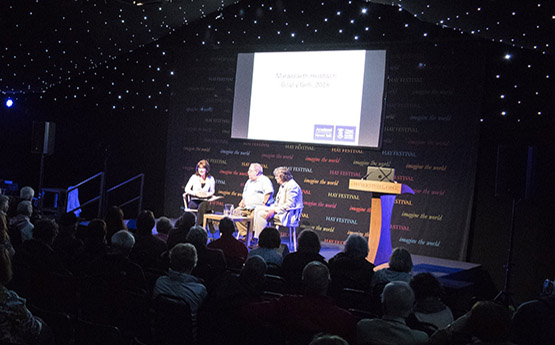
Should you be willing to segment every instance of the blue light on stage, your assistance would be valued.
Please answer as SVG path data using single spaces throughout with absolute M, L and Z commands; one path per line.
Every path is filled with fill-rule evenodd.
M 7 108 L 11 108 L 12 107 L 14 103 L 12 99 L 10 98 L 8 98 L 7 100 L 6 98 L 5 105 Z

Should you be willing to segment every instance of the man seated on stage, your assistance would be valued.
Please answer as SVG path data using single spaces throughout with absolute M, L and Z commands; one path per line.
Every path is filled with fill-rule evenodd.
M 234 212 L 235 215 L 239 215 L 245 217 L 251 217 L 254 211 L 257 206 L 268 206 L 272 201 L 272 197 L 274 190 L 273 186 L 269 178 L 264 175 L 262 166 L 258 163 L 251 163 L 248 170 L 248 175 L 249 179 L 245 183 L 242 195 L 242 199 L 239 203 L 238 207 Z M 244 237 L 247 233 L 247 225 L 243 222 L 237 222 L 236 224 L 239 235 Z
M 303 207 L 303 200 L 302 191 L 300 187 L 294 180 L 290 170 L 286 167 L 278 167 L 273 171 L 276 181 L 280 186 L 279 190 L 276 197 L 275 203 L 269 206 L 259 206 L 254 210 L 253 225 L 254 237 L 258 238 L 263 229 L 267 226 L 268 221 L 272 219 L 276 215 L 280 220 L 283 223 L 288 214 L 289 210 Z

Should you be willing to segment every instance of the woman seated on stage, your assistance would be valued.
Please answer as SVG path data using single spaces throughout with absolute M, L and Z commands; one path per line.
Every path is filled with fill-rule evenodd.
M 207 160 L 200 160 L 197 164 L 195 174 L 191 176 L 185 187 L 185 192 L 184 197 L 187 203 L 187 208 L 192 209 L 198 209 L 197 225 L 202 223 L 205 214 L 210 208 L 209 202 L 207 200 L 215 194 L 215 179 L 210 174 L 210 165 Z M 190 200 L 187 200 L 187 196 L 189 196 Z

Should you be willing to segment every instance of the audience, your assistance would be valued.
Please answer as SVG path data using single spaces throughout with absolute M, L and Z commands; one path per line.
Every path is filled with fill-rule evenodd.
M 414 315 L 418 321 L 428 323 L 433 325 L 438 329 L 444 328 L 454 321 L 453 315 L 449 307 L 444 304 L 441 300 L 442 289 L 439 280 L 429 273 L 419 273 L 412 278 L 410 285 L 414 292 L 416 301 L 414 309 Z
M 0 215 L 3 215 L 7 217 L 7 213 L 9 208 L 9 202 L 10 200 L 8 196 L 0 194 Z
M 268 266 L 281 267 L 283 261 L 283 257 L 277 251 L 281 244 L 281 239 L 280 234 L 278 230 L 272 227 L 266 227 L 261 231 L 259 238 L 258 247 L 250 251 L 248 255 L 250 257 L 257 255 L 264 259 Z
M 196 316 L 197 312 L 207 295 L 207 291 L 204 285 L 195 277 L 190 274 L 197 264 L 197 252 L 195 248 L 192 244 L 185 244 L 179 243 L 170 250 L 170 269 L 167 276 L 160 277 L 156 282 L 153 293 L 153 299 L 160 295 L 166 295 L 176 297 L 185 301 L 191 309 L 191 313 Z
M 223 251 L 228 268 L 232 268 L 237 270 L 241 269 L 249 253 L 247 248 L 244 244 L 233 237 L 235 230 L 234 222 L 229 217 L 225 217 L 220 221 L 219 226 L 220 238 L 208 244 L 208 248 L 215 249 L 219 249 Z
M 115 205 L 109 208 L 106 215 L 104 219 L 106 223 L 106 239 L 109 245 L 111 243 L 111 239 L 113 235 L 117 232 L 121 230 L 126 230 L 128 229 L 125 223 L 124 218 L 124 213 L 122 209 Z
M 346 340 L 340 337 L 335 335 L 323 334 L 318 334 L 314 336 L 309 345 L 349 345 Z
M 323 332 L 338 335 L 350 340 L 353 339 L 356 319 L 347 311 L 336 306 L 332 299 L 326 295 L 329 282 L 329 271 L 326 265 L 318 261 L 314 261 L 307 264 L 302 271 L 303 295 L 285 295 L 272 301 L 245 306 L 243 314 L 249 324 L 257 322 L 269 322 L 281 330 L 289 344 L 307 344 L 314 335 Z
M 540 297 L 534 300 L 526 302 L 519 306 L 512 318 L 511 331 L 511 341 L 516 344 L 522 345 L 543 344 L 547 344 L 554 341 L 555 337 L 555 285 L 554 281 L 546 280 Z
M 191 212 L 185 212 L 177 221 L 174 228 L 169 231 L 167 242 L 167 249 L 169 250 L 178 243 L 186 243 L 187 241 L 186 239 L 190 229 L 196 224 L 196 216 Z
M 89 269 L 89 265 L 97 259 L 107 253 L 109 249 L 106 243 L 106 224 L 104 220 L 100 219 L 92 219 L 83 232 L 83 241 L 84 243 L 83 250 L 76 258 L 72 266 L 72 271 L 77 274 L 83 274 Z
M 25 299 L 19 297 L 17 293 L 6 288 L 12 277 L 12 271 L 10 257 L 7 249 L 2 245 L 0 245 L 0 343 L 5 344 L 11 343 L 18 344 L 49 344 L 53 343 L 52 334 L 47 325 L 40 319 L 32 315 L 27 308 Z
M 17 214 L 17 208 L 21 201 L 29 201 L 31 205 L 34 197 L 35 192 L 33 188 L 29 186 L 26 186 L 21 188 L 20 192 L 19 197 L 12 197 L 8 209 L 7 214 L 9 218 L 14 218 Z M 35 218 L 34 213 L 32 209 L 30 217 L 34 222 Z
M 511 312 L 507 307 L 491 301 L 482 301 L 475 304 L 472 308 L 468 322 L 469 327 L 473 336 L 479 340 L 472 343 L 474 344 L 488 344 L 509 345 L 512 343 L 508 342 L 511 318 Z
M 34 226 L 31 222 L 30 218 L 32 214 L 33 210 L 31 202 L 26 200 L 22 200 L 17 206 L 16 211 L 16 215 L 10 219 L 9 226 L 11 231 L 10 235 L 13 239 L 13 242 L 16 247 L 20 244 L 32 238 Z
M 58 233 L 58 226 L 53 220 L 43 219 L 38 222 L 33 232 L 33 238 L 24 242 L 21 247 L 16 252 L 14 258 L 14 262 L 25 265 L 33 271 L 39 273 L 55 272 L 65 274 L 69 273 L 62 261 L 55 253 L 52 248 L 53 243 Z
M 419 273 L 411 279 L 412 263 L 411 254 L 405 248 L 394 248 L 387 268 L 374 272 L 374 265 L 366 260 L 368 253 L 368 240 L 357 234 L 348 235 L 344 250 L 330 259 L 328 265 L 320 254 L 320 241 L 316 232 L 305 229 L 298 235 L 298 251 L 282 257 L 279 253 L 281 238 L 277 229 L 268 227 L 261 232 L 258 247 L 249 252 L 245 245 L 234 238 L 235 226 L 231 219 L 223 218 L 220 223 L 220 238 L 207 245 L 208 235 L 205 229 L 194 225 L 196 220 L 194 213 L 184 213 L 173 229 L 170 218 L 162 217 L 157 222 L 158 235 L 151 234 L 156 222 L 153 212 L 143 211 L 137 216 L 135 236 L 125 227 L 122 210 L 115 206 L 111 208 L 105 220 L 95 219 L 88 224 L 83 241 L 76 238 L 77 217 L 72 213 L 64 213 L 57 224 L 50 220 L 40 220 L 33 226 L 30 220 L 32 206 L 29 200 L 21 201 L 17 208 L 18 214 L 7 227 L 5 198 L 0 197 L 0 342 L 41 343 L 52 340 L 47 326 L 27 310 L 24 300 L 4 286 L 12 279 L 10 256 L 14 255 L 15 271 L 27 266 L 23 274 L 33 272 L 69 276 L 66 266 L 81 275 L 105 277 L 111 288 L 148 292 L 144 268 L 160 269 L 162 256 L 168 260 L 168 274 L 151 280 L 152 300 L 163 294 L 181 299 L 189 305 L 194 316 L 207 314 L 198 320 L 207 323 L 198 330 L 205 333 L 207 344 L 224 343 L 253 343 L 252 340 L 271 336 L 290 344 L 331 345 L 360 344 L 423 344 L 428 342 L 428 334 L 411 328 L 413 324 L 405 319 L 434 325 L 440 329 L 429 338 L 429 344 L 466 344 L 472 341 L 481 344 L 508 344 L 509 333 L 514 344 L 542 344 L 551 342 L 554 336 L 555 294 L 546 295 L 521 305 L 513 317 L 511 333 L 510 313 L 506 308 L 490 302 L 477 303 L 469 313 L 453 322 L 451 310 L 441 300 L 441 284 L 431 273 Z M 364 319 L 356 324 L 356 318 L 347 311 L 336 306 L 333 300 L 346 287 L 372 292 L 373 296 L 380 296 L 384 314 L 381 319 Z M 13 283 L 10 287 L 33 303 L 48 295 L 55 301 L 52 281 L 32 278 L 34 293 Z M 264 293 L 265 274 L 272 266 L 286 279 L 288 294 L 277 298 Z M 21 244 L 14 252 L 8 231 L 14 227 Z M 110 246 L 106 244 L 107 223 L 110 223 Z M 218 325 L 218 332 L 211 332 L 212 325 Z M 236 269 L 226 272 L 227 267 Z
M 244 322 L 241 316 L 241 310 L 242 306 L 262 301 L 264 282 L 267 265 L 261 257 L 257 256 L 248 258 L 239 276 L 235 274 L 226 274 L 222 280 L 210 293 L 205 305 L 205 315 L 203 327 L 204 335 L 209 344 L 249 344 L 248 339 L 248 329 L 252 326 Z M 213 333 L 212 326 L 218 324 L 218 331 Z
M 11 259 L 15 253 L 15 251 L 11 242 L 10 237 L 8 232 L 8 228 L 5 214 L 0 213 L 0 246 L 4 246 L 8 251 Z
M 338 297 L 344 288 L 351 288 L 371 292 L 371 284 L 375 266 L 366 259 L 368 255 L 368 244 L 366 239 L 362 236 L 358 234 L 351 234 L 346 238 L 344 250 L 333 257 L 329 261 L 329 267 L 331 276 L 330 291 L 330 296 Z
M 364 319 L 358 322 L 357 327 L 357 344 L 362 345 L 368 344 L 377 345 L 395 344 L 400 345 L 410 345 L 425 344 L 428 340 L 428 335 L 424 332 L 410 329 L 406 324 L 405 320 L 412 311 L 415 300 L 414 294 L 408 283 L 401 281 L 394 281 L 389 283 L 384 287 L 382 295 L 382 303 L 384 314 L 381 319 Z
M 216 284 L 217 280 L 221 278 L 226 270 L 226 263 L 224 255 L 222 251 L 218 249 L 212 249 L 207 247 L 208 235 L 206 230 L 199 226 L 193 226 L 190 230 L 187 236 L 187 241 L 195 246 L 198 257 L 198 262 L 192 273 L 195 276 L 203 280 L 209 291 Z
M 155 237 L 161 240 L 166 243 L 167 243 L 168 235 L 173 226 L 170 219 L 166 217 L 163 216 L 158 219 L 156 226 L 157 233 Z
M 58 222 L 59 228 L 59 234 L 55 239 L 52 248 L 60 258 L 66 267 L 70 267 L 79 254 L 82 252 L 84 244 L 82 240 L 75 237 L 75 235 L 78 224 L 78 219 L 73 212 L 63 214 Z
M 109 281 L 114 285 L 118 285 L 120 289 L 143 292 L 147 291 L 147 285 L 143 270 L 139 265 L 129 260 L 129 256 L 134 246 L 135 242 L 134 236 L 128 230 L 121 230 L 112 235 L 110 251 L 106 253 L 90 264 L 88 274 L 101 275 L 105 281 Z
M 389 267 L 376 271 L 372 280 L 372 291 L 375 296 L 380 296 L 385 285 L 393 281 L 403 281 L 408 283 L 412 278 L 410 272 L 412 271 L 413 263 L 410 253 L 404 247 L 400 247 L 393 249 L 389 259 Z
M 291 293 L 302 293 L 303 289 L 302 284 L 302 273 L 305 266 L 312 261 L 318 261 L 326 265 L 327 264 L 323 256 L 319 254 L 321 247 L 320 240 L 316 232 L 306 229 L 299 234 L 297 242 L 298 244 L 297 252 L 291 253 L 285 256 L 282 265 L 282 275 L 288 284 L 288 288 Z
M 161 267 L 161 254 L 166 251 L 167 247 L 165 242 L 155 237 L 152 233 L 152 231 L 155 225 L 155 218 L 152 212 L 153 211 L 143 210 L 138 215 L 136 223 L 137 229 L 135 235 L 135 244 L 130 255 L 130 259 L 140 265 L 143 269 L 150 268 L 157 268 Z

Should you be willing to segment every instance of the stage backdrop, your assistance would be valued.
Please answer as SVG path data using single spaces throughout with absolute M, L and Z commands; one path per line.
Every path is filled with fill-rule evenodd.
M 413 187 L 415 195 L 398 195 L 391 222 L 392 247 L 403 246 L 415 254 L 458 260 L 465 260 L 476 167 L 480 107 L 482 96 L 483 65 L 480 52 L 474 45 L 443 44 L 394 44 L 388 47 L 388 79 L 386 95 L 382 150 L 257 141 L 230 140 L 231 117 L 236 58 L 238 51 L 228 50 L 184 51 L 176 53 L 177 58 L 168 136 L 165 190 L 165 213 L 177 217 L 181 212 L 183 187 L 200 159 L 208 159 L 211 165 L 211 174 L 215 177 L 217 193 L 225 197 L 214 206 L 220 212 L 224 203 L 239 203 L 250 162 L 260 162 L 271 179 L 277 192 L 278 187 L 272 175 L 273 168 L 280 166 L 290 167 L 296 180 L 302 188 L 304 197 L 303 224 L 317 231 L 323 241 L 341 244 L 349 233 L 358 233 L 368 236 L 371 197 L 369 193 L 350 191 L 348 187 L 349 178 L 362 178 L 368 165 L 395 167 L 397 181 Z M 272 124 L 268 122 L 268 130 L 272 131 Z

